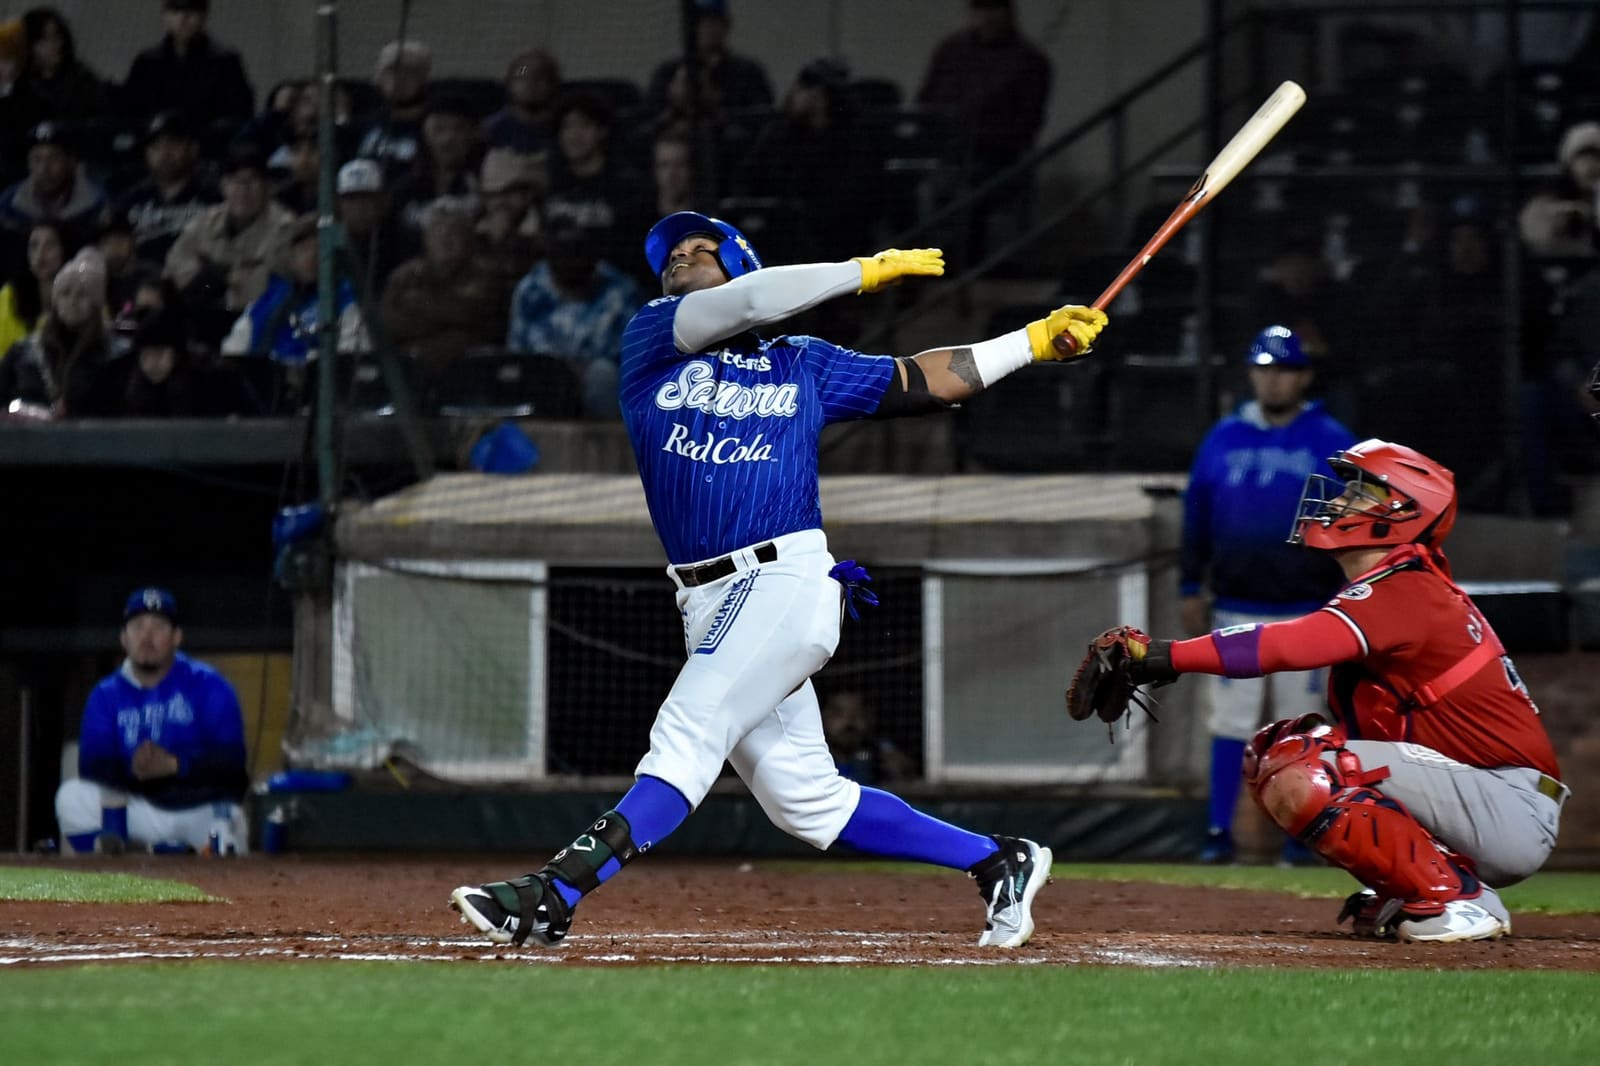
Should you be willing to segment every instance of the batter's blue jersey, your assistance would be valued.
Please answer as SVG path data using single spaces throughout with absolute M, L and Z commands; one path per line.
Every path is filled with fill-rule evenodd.
M 865 417 L 875 412 L 896 368 L 892 357 L 865 355 L 810 336 L 783 336 L 766 342 L 746 333 L 713 352 L 682 353 L 673 342 L 673 322 L 681 297 L 667 295 L 648 304 L 633 317 L 623 334 L 620 399 L 654 526 L 671 563 L 680 564 L 716 557 L 788 533 L 822 526 L 817 468 L 819 436 L 823 425 Z

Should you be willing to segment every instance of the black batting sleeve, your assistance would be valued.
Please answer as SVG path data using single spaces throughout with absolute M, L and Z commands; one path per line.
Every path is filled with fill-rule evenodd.
M 898 358 L 897 362 L 904 372 L 904 379 L 899 371 L 892 376 L 876 410 L 871 417 L 877 419 L 923 415 L 952 409 L 955 405 L 942 400 L 930 392 L 925 374 L 914 358 Z

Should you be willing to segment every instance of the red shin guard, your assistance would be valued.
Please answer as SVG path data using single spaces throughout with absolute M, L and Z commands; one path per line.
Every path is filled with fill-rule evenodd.
M 1257 805 L 1276 824 L 1386 898 L 1402 900 L 1408 914 L 1438 913 L 1448 901 L 1479 896 L 1482 888 L 1466 861 L 1442 845 L 1397 801 L 1370 787 L 1387 776 L 1387 770 L 1363 771 L 1358 756 L 1342 747 L 1343 736 L 1321 724 L 1304 732 L 1296 731 L 1311 724 L 1303 720 L 1266 727 L 1253 739 L 1244 759 L 1246 783 Z

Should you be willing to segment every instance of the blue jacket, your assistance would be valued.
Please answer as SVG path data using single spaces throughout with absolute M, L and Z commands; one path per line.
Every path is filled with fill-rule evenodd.
M 312 354 L 310 347 L 315 335 L 320 310 L 319 299 L 315 286 L 298 287 L 281 275 L 272 274 L 264 292 L 251 303 L 244 313 L 250 324 L 248 346 L 242 354 L 265 355 L 286 363 L 304 364 Z M 354 302 L 354 288 L 347 281 L 340 283 L 336 292 L 336 316 L 341 316 Z
M 1208 585 L 1218 608 L 1247 613 L 1301 613 L 1315 609 L 1342 585 L 1342 572 L 1329 556 L 1288 542 L 1307 475 L 1313 473 L 1334 476 L 1325 459 L 1356 442 L 1354 434 L 1312 401 L 1286 427 L 1269 426 L 1253 400 L 1213 427 L 1199 446 L 1185 491 L 1180 591 L 1183 596 L 1195 595 Z
M 180 809 L 217 801 L 240 801 L 248 785 L 242 714 L 232 685 L 211 666 L 179 654 L 167 676 L 155 688 L 144 689 L 133 680 L 127 664 L 98 684 L 88 698 L 80 727 L 79 777 L 142 796 L 161 808 Z M 180 768 L 174 777 L 141 781 L 132 774 L 132 754 L 147 739 L 177 756 Z

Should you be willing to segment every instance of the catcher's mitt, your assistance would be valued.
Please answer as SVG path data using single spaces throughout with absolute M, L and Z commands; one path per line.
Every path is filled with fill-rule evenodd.
M 1096 716 L 1109 724 L 1120 720 L 1132 704 L 1154 719 L 1153 700 L 1138 691 L 1140 685 L 1150 682 L 1165 683 L 1177 679 L 1168 654 L 1170 641 L 1156 641 L 1138 629 L 1128 626 L 1117 626 L 1105 631 L 1090 642 L 1086 654 L 1074 673 L 1066 693 L 1066 708 L 1071 718 L 1082 721 Z

